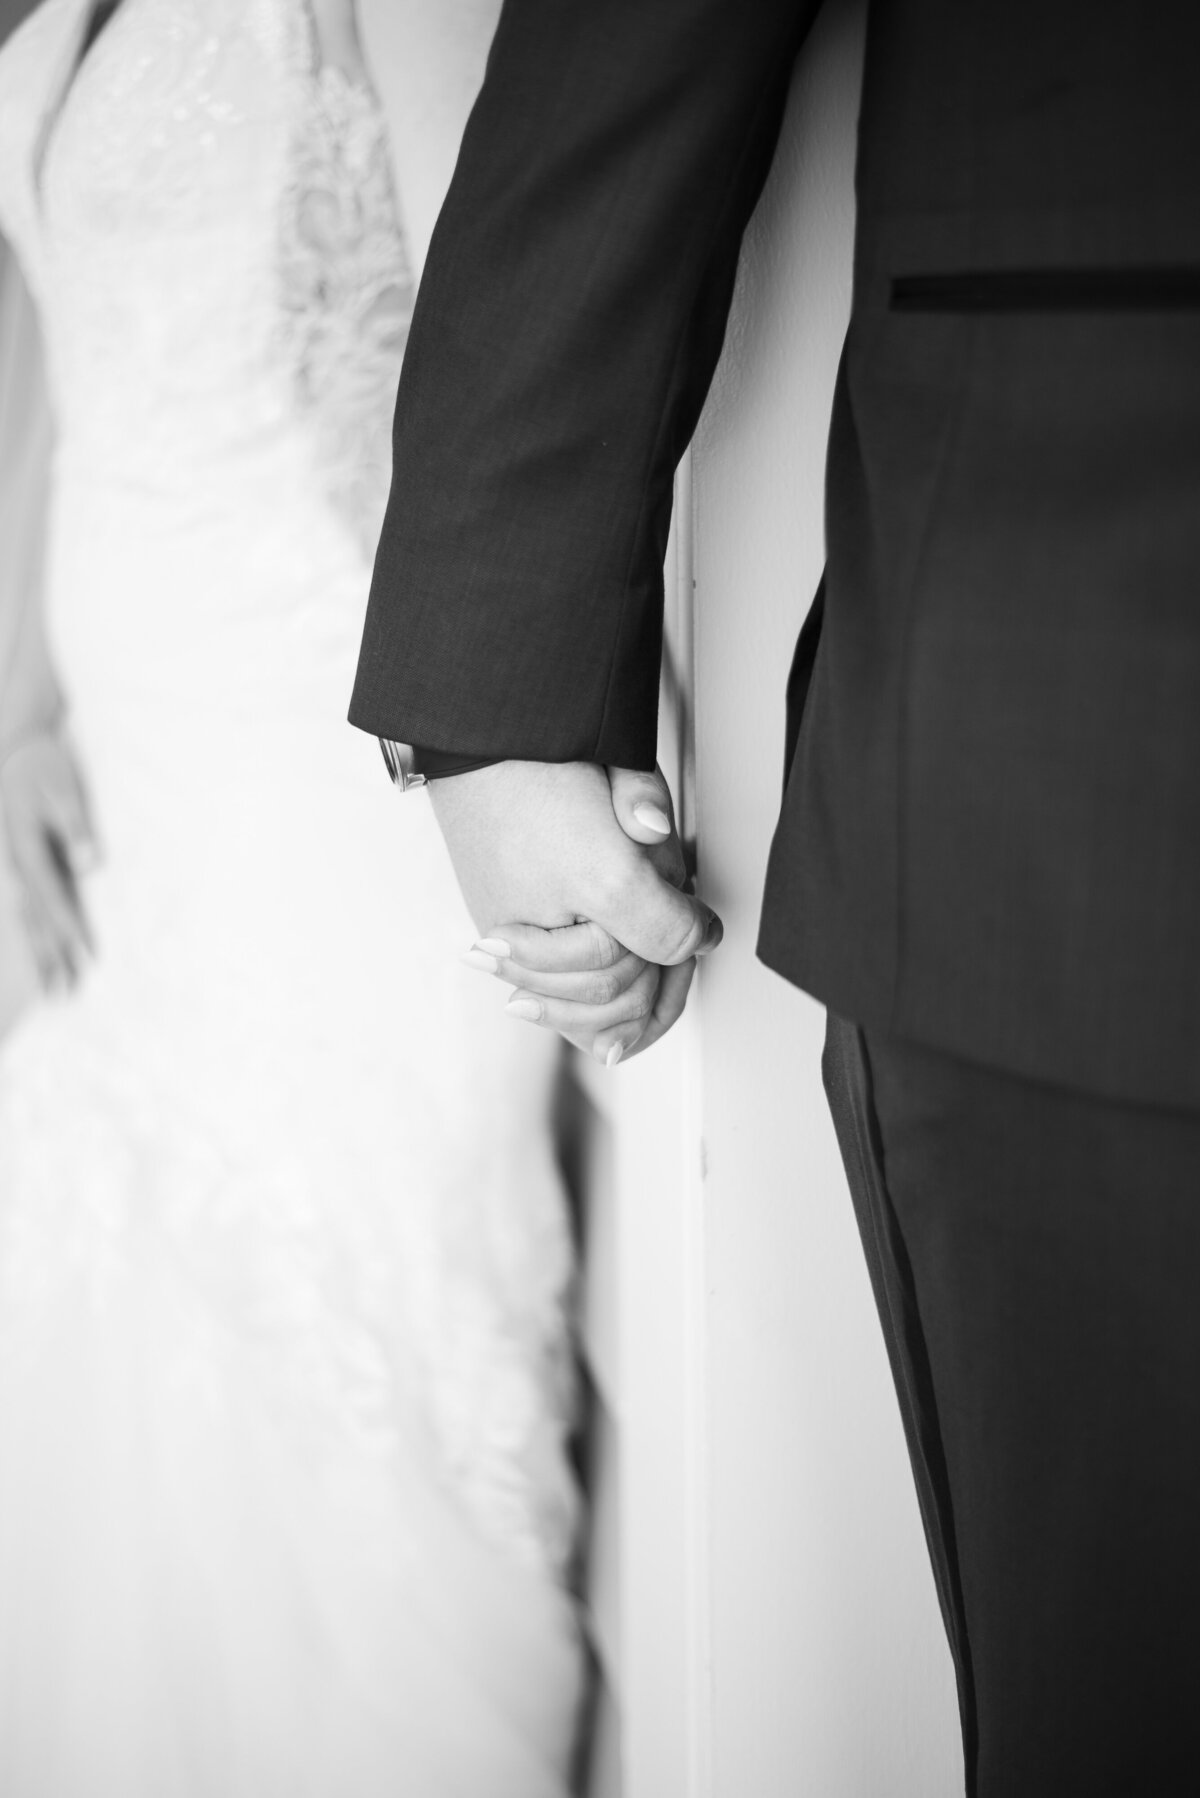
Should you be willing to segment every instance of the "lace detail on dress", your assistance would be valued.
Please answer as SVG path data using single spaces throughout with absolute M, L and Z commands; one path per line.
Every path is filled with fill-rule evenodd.
M 413 281 L 398 221 L 383 118 L 373 92 L 335 67 L 325 64 L 305 86 L 305 101 L 297 124 L 289 190 L 283 209 L 281 252 L 281 333 L 294 368 L 299 399 L 313 419 L 321 472 L 331 500 L 370 557 L 381 524 L 389 480 L 391 407 L 412 312 Z
M 569 1562 L 579 1508 L 560 1441 L 573 1413 L 569 1233 L 535 1098 L 546 1069 L 525 1065 L 491 1012 L 459 1016 L 457 897 L 429 814 L 405 817 L 403 850 L 342 719 L 389 466 L 388 426 L 413 295 L 380 110 L 370 90 L 320 62 L 306 0 L 124 0 L 63 95 L 88 0 L 46 0 L 0 52 L 0 214 L 34 272 L 60 408 L 51 605 L 60 660 L 95 786 L 111 863 L 99 933 L 104 953 L 88 1008 L 29 1031 L 0 1099 L 0 1317 L 75 1265 L 135 1290 L 142 1247 L 153 1241 L 217 1333 L 244 1347 L 275 1415 L 375 1462 L 400 1452 L 414 1408 L 445 1486 L 510 1558 L 556 1574 Z M 310 960 L 343 970 L 299 1026 Z M 291 773 L 281 784 L 271 745 L 287 739 Z M 202 1014 L 213 1039 L 187 1079 L 183 1057 L 200 1054 Z M 439 1025 L 413 1036 L 406 1009 Z M 189 1095 L 210 1095 L 202 1128 Z M 215 921 L 227 891 L 237 920 Z

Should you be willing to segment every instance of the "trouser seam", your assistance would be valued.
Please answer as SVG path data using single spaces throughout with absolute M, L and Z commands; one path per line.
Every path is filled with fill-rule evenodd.
M 854 1082 L 844 1065 L 839 1071 L 845 1090 L 843 1116 L 850 1126 L 859 1187 L 867 1216 L 867 1229 L 860 1228 L 877 1306 L 886 1309 L 886 1320 L 881 1317 L 904 1422 L 911 1464 L 942 1614 L 954 1661 L 962 1724 L 967 1798 L 974 1798 L 977 1783 L 978 1729 L 973 1675 L 954 1531 L 953 1509 L 948 1486 L 940 1502 L 929 1465 L 920 1421 L 931 1409 L 940 1446 L 941 1434 L 932 1382 L 927 1406 L 922 1407 L 916 1394 L 903 1323 L 885 1270 L 891 1258 L 882 1239 L 879 1200 L 891 1206 L 884 1170 L 885 1156 L 874 1103 L 872 1069 L 864 1033 L 855 1025 L 842 1025 L 853 1033 L 862 1075 L 862 1104 L 857 1104 Z M 846 1053 L 839 1043 L 834 1052 L 844 1063 Z

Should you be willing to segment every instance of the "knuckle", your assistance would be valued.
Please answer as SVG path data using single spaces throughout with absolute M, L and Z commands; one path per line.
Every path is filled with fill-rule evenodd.
M 642 986 L 631 991 L 629 1009 L 630 1021 L 639 1021 L 645 1018 L 652 1010 L 655 994 L 652 989 Z
M 621 983 L 619 977 L 610 971 L 596 975 L 591 984 L 589 1002 L 598 1006 L 606 1006 L 619 997 L 621 992 Z
M 602 932 L 603 938 L 603 966 L 610 969 L 616 968 L 626 955 L 625 947 L 607 932 Z
M 613 966 L 622 954 L 621 947 L 602 926 L 590 922 L 588 930 L 587 960 L 591 969 L 597 971 L 607 970 Z M 603 904 L 607 905 L 610 901 L 606 898 Z

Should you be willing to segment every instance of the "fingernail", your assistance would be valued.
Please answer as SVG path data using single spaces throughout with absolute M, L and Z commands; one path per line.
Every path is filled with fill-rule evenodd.
M 648 801 L 641 801 L 633 807 L 633 815 L 642 825 L 664 836 L 670 835 L 671 830 L 670 820 L 663 809 Z
M 461 957 L 462 965 L 490 974 L 498 973 L 500 963 L 494 955 L 477 946 L 472 948 Z
M 703 938 L 696 952 L 701 955 L 710 952 L 719 946 L 723 938 L 723 926 L 718 916 L 714 913 L 710 918 Z
M 610 1069 L 616 1066 L 621 1060 L 624 1054 L 624 1045 L 618 1041 L 610 1047 L 605 1058 L 605 1066 Z
M 480 940 L 473 946 L 487 954 L 502 960 L 510 958 L 512 953 L 511 946 L 505 941 L 501 939 L 488 937 Z
M 538 1002 L 527 999 L 513 999 L 508 1002 L 505 1009 L 508 1014 L 516 1018 L 531 1022 L 536 1022 L 543 1016 L 543 1008 Z

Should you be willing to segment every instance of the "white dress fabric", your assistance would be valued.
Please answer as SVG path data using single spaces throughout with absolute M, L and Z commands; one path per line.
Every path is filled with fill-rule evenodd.
M 320 63 L 306 0 L 126 0 L 77 70 L 88 0 L 46 0 L 0 50 L 0 226 L 18 249 L 42 317 L 58 424 L 46 607 L 105 856 L 86 888 L 100 952 L 79 993 L 28 1014 L 0 1052 L 0 1795 L 19 1798 L 561 1798 L 581 1673 L 577 1624 L 566 1586 L 578 1515 L 564 1444 L 572 1412 L 571 1237 L 548 1132 L 554 1045 L 498 1014 L 494 991 L 457 965 L 472 933 L 424 797 L 396 799 L 374 744 L 344 722 L 386 469 L 390 411 L 410 296 L 378 110 L 368 92 Z

